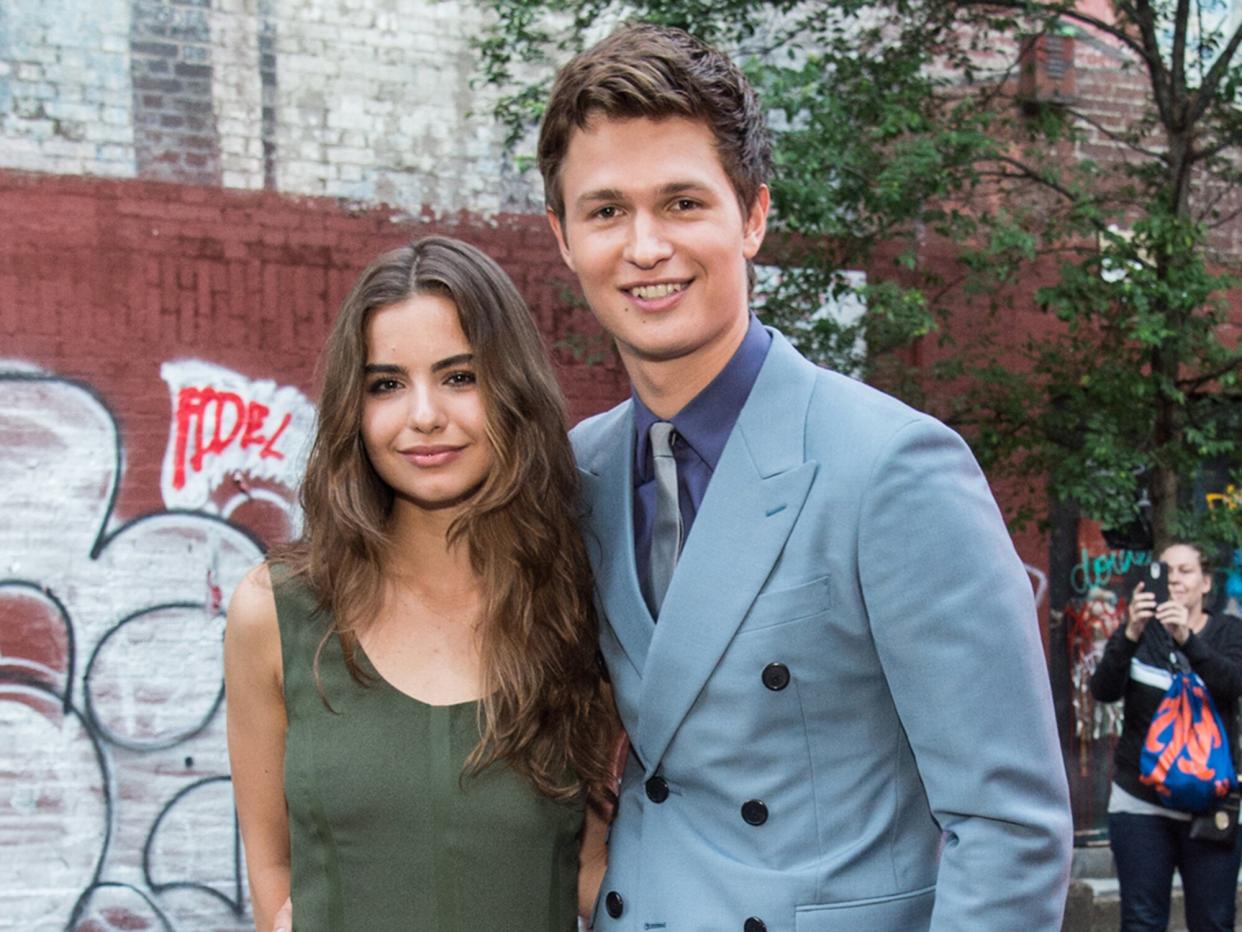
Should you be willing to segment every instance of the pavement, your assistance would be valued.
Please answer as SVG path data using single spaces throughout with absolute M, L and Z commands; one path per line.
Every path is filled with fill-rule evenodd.
M 1118 884 L 1112 867 L 1111 854 L 1107 847 L 1075 848 L 1071 880 L 1062 932 L 1116 932 L 1120 927 Z M 1168 932 L 1187 932 L 1184 915 L 1180 878 L 1174 875 L 1173 899 Z M 1242 918 L 1242 887 L 1239 887 L 1239 914 Z

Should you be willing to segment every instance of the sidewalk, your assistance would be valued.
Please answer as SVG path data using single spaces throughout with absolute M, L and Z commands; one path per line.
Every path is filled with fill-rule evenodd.
M 1116 932 L 1120 928 L 1118 886 L 1113 871 L 1110 851 L 1105 847 L 1075 848 L 1070 887 L 1062 932 Z M 1180 882 L 1180 878 L 1175 875 L 1170 923 L 1167 932 L 1186 932 Z M 1242 917 L 1242 895 L 1239 895 L 1239 913 Z
M 1105 878 L 1089 878 L 1071 881 L 1062 932 L 1116 932 L 1120 927 L 1120 914 L 1116 880 Z M 1167 932 L 1188 932 L 1184 920 L 1180 883 L 1175 877 L 1171 915 Z

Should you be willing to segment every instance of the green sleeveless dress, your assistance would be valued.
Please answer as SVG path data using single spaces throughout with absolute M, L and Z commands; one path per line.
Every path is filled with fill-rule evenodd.
M 285 789 L 290 826 L 294 928 L 299 932 L 569 932 L 577 929 L 578 836 L 583 816 L 582 805 L 564 805 L 544 798 L 511 769 L 499 764 L 472 778 L 460 779 L 463 762 L 479 739 L 475 702 L 433 707 L 406 695 L 378 676 L 362 653 L 359 662 L 374 678 L 369 687 L 358 684 L 346 670 L 337 638 L 325 645 L 320 661 L 320 682 L 333 710 L 326 708 L 314 680 L 311 663 L 327 622 L 306 588 L 273 572 L 283 659 L 286 715 Z

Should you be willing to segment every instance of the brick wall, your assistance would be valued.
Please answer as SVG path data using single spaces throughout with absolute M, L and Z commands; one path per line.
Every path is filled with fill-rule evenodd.
M 293 494 L 314 411 L 316 355 L 341 297 L 363 264 L 383 249 L 432 230 L 462 236 L 494 255 L 517 281 L 552 346 L 574 419 L 606 407 L 626 393 L 624 374 L 585 310 L 538 214 L 538 182 L 503 155 L 469 44 L 482 15 L 474 6 L 452 0 L 39 0 L 0 7 L 0 766 L 0 840 L 8 869 L 0 873 L 0 929 L 244 929 L 249 920 L 225 760 L 220 658 L 223 607 L 241 573 L 298 523 Z M 1081 45 L 1078 91 L 1107 117 L 1127 93 L 1108 49 Z M 1049 590 L 1043 536 L 1031 533 L 1018 541 L 1042 600 Z M 1013 320 L 1037 329 L 1038 315 L 1021 310 Z
M 13 868 L 0 874 L 0 929 L 243 929 L 246 906 L 227 778 L 220 671 L 223 607 L 243 570 L 260 559 L 266 542 L 289 535 L 298 521 L 292 495 L 314 414 L 316 356 L 339 301 L 362 266 L 381 250 L 430 231 L 462 236 L 494 255 L 513 275 L 554 349 L 575 420 L 612 403 L 625 393 L 625 377 L 611 356 L 586 364 L 599 341 L 539 216 L 411 220 L 381 207 L 352 208 L 338 201 L 159 182 L 0 172 L 0 423 L 0 797 L 0 841 Z
M 450 0 L 300 0 L 296 3 L 259 0 L 102 0 L 95 4 L 50 0 L 7 6 L 0 33 L 0 168 L 157 179 L 401 205 L 416 214 L 425 207 L 439 214 L 538 211 L 538 186 L 500 154 L 501 130 L 489 116 L 489 93 L 473 86 L 478 64 L 469 44 L 483 16 L 477 6 Z
M 473 5 L 425 0 L 100 0 L 44 0 L 0 9 L 0 575 L 0 837 L 8 869 L 0 873 L 0 929 L 244 929 L 248 908 L 227 776 L 220 667 L 223 608 L 241 572 L 298 525 L 294 492 L 314 415 L 316 357 L 336 308 L 359 270 L 381 250 L 430 231 L 460 235 L 489 252 L 515 277 L 553 351 L 575 420 L 623 397 L 626 379 L 584 309 L 537 210 L 538 188 L 503 156 L 485 95 L 470 87 L 477 68 L 468 44 L 482 15 Z

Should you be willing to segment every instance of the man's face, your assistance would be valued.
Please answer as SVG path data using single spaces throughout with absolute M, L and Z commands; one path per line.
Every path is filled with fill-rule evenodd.
M 713 134 L 704 122 L 682 118 L 618 120 L 600 116 L 572 134 L 559 175 L 566 212 L 563 221 L 548 212 L 564 260 L 577 275 L 592 311 L 613 337 L 632 377 L 674 360 L 693 378 L 695 372 L 710 378 L 725 365 L 745 333 L 748 317 L 746 260 L 754 257 L 763 240 L 769 196 L 765 185 L 745 216 L 717 153 Z

